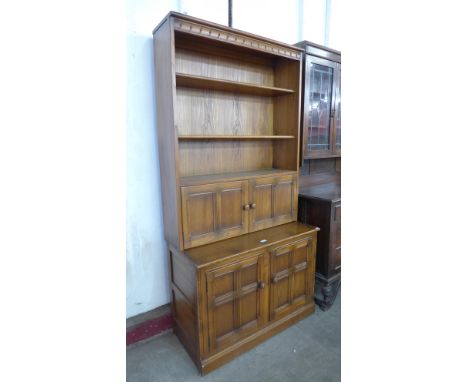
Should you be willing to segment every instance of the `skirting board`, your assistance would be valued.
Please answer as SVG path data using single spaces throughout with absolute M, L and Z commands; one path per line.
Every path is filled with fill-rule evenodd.
M 170 310 L 163 307 L 141 315 L 142 318 L 136 317 L 127 319 L 126 345 L 128 346 L 166 331 L 172 329 L 173 325 L 173 322 Z M 135 322 L 135 321 L 139 323 L 134 324 L 129 327 L 129 323 Z

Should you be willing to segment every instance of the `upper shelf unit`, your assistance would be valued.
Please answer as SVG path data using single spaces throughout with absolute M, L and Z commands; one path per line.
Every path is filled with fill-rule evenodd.
M 181 73 L 176 73 L 176 82 L 177 86 L 201 89 L 231 92 L 235 92 L 252 95 L 267 96 L 275 96 L 286 95 L 294 93 L 295 90 L 276 87 L 260 85 L 249 83 L 213 78 L 199 76 Z

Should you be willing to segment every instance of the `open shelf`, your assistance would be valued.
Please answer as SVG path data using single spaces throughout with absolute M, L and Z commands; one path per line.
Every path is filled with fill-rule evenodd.
M 274 168 L 270 168 L 266 169 L 262 169 L 249 171 L 226 173 L 203 175 L 190 176 L 180 177 L 180 186 L 188 186 L 200 184 L 204 184 L 222 181 L 245 180 L 252 178 L 256 178 L 282 175 L 297 174 L 296 171 L 276 169 Z
M 268 96 L 274 96 L 285 95 L 294 93 L 295 90 L 254 84 L 227 80 L 204 77 L 180 73 L 176 73 L 176 84 L 177 86 L 220 91 L 235 92 L 253 95 Z
M 293 139 L 296 137 L 292 135 L 179 135 L 178 138 L 180 140 L 259 140 L 280 139 Z

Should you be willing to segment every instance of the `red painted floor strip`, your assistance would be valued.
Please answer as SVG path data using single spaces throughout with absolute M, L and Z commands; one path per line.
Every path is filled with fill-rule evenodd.
M 169 330 L 173 325 L 172 317 L 170 313 L 150 320 L 149 320 L 138 325 L 134 328 L 130 329 L 126 334 L 126 346 L 148 338 L 167 330 Z

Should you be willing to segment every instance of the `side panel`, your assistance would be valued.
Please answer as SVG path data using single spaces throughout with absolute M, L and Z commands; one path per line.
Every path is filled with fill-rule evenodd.
M 154 49 L 155 81 L 157 120 L 157 129 L 160 169 L 165 237 L 175 248 L 182 249 L 182 228 L 180 222 L 180 199 L 179 176 L 177 161 L 178 143 L 174 122 L 175 74 L 173 66 L 174 54 L 173 33 L 171 29 L 171 18 L 160 27 L 153 37 Z

